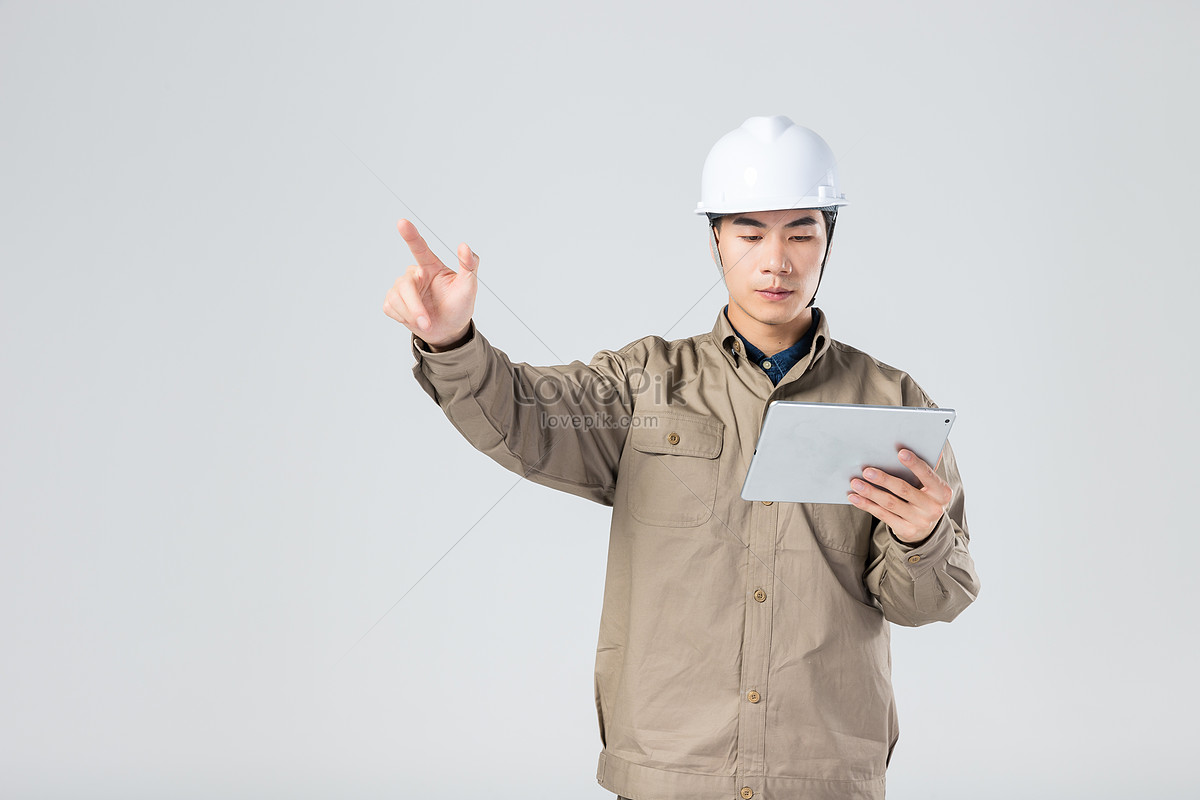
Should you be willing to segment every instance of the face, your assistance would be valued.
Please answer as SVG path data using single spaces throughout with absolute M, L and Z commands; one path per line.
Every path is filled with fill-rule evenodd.
M 729 319 L 740 332 L 752 329 L 789 339 L 795 328 L 797 339 L 811 323 L 811 309 L 806 308 L 817 288 L 827 240 L 823 214 L 817 209 L 736 213 L 725 216 L 718 222 L 717 241 L 730 298 Z

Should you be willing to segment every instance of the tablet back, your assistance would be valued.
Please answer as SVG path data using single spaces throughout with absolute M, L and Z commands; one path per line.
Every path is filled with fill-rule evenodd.
M 747 500 L 849 504 L 850 481 L 870 465 L 919 486 L 919 480 L 898 460 L 898 449 L 907 447 L 932 466 L 936 465 L 956 416 L 954 410 L 890 406 L 808 403 L 793 401 L 773 401 L 768 408 L 763 428 L 740 496 Z

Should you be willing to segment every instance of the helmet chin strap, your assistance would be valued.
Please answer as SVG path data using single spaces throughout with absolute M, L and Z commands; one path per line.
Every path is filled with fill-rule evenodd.
M 832 236 L 836 223 L 836 213 L 829 225 L 827 233 L 827 247 L 821 265 L 817 288 L 806 308 L 814 307 L 816 297 L 828 258 L 832 241 Z M 723 281 L 726 276 L 721 259 L 715 232 L 716 221 L 710 217 L 709 223 L 710 233 L 710 246 L 712 254 Z
M 723 267 L 715 233 L 715 222 L 711 218 L 709 223 L 710 231 L 710 244 L 712 255 L 717 266 L 719 273 L 724 281 L 725 273 Z
M 832 236 L 834 228 L 836 224 L 836 214 L 834 214 L 827 231 L 827 244 L 825 253 L 822 261 L 819 275 L 817 288 L 814 292 L 813 296 L 809 303 L 806 307 L 809 308 L 813 307 L 816 297 L 823 275 L 826 263 L 828 259 L 832 241 Z

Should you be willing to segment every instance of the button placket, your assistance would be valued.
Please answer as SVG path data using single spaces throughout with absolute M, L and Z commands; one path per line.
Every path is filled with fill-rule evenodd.
M 741 681 L 742 700 L 739 718 L 738 748 L 739 776 L 744 780 L 763 773 L 766 768 L 766 745 L 767 711 L 759 693 L 768 688 L 769 659 L 773 624 L 773 608 L 762 604 L 767 600 L 766 587 L 772 585 L 776 559 L 779 518 L 779 504 L 770 505 L 756 502 L 751 507 L 747 544 L 755 555 L 749 559 L 745 591 L 756 600 L 746 604 Z

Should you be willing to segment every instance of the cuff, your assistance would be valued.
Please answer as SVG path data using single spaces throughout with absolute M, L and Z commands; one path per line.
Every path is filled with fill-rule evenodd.
M 894 561 L 903 567 L 914 581 L 930 570 L 934 569 L 936 565 L 945 561 L 953 549 L 955 536 L 954 527 L 948 515 L 944 512 L 931 534 L 919 543 L 904 543 L 897 539 L 889 528 L 889 534 L 892 539 L 892 550 Z
M 469 323 L 467 336 L 463 343 L 451 349 L 435 353 L 430 351 L 426 342 L 412 333 L 411 347 L 416 363 L 416 368 L 432 377 L 455 378 L 471 373 L 472 369 L 483 361 L 484 353 L 484 339 L 477 332 L 473 319 Z

